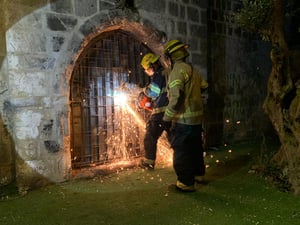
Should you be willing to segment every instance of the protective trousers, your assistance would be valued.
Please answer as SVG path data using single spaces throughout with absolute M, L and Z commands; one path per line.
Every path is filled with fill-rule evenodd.
M 162 134 L 164 130 L 163 126 L 162 125 L 162 115 L 154 117 L 152 116 L 147 123 L 146 127 L 146 131 L 144 139 L 145 158 L 147 159 L 154 160 L 155 162 L 156 158 L 157 148 L 157 143 L 159 138 Z
M 182 183 L 186 185 L 193 185 L 195 181 L 195 176 L 204 176 L 205 172 L 205 166 L 204 162 L 202 140 L 201 136 L 202 130 L 202 125 L 187 125 L 175 123 L 173 127 L 171 133 L 171 146 L 174 150 L 173 161 L 173 166 L 178 180 Z

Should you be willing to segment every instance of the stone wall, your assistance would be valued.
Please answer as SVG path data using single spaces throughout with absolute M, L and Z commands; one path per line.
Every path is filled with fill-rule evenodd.
M 208 77 L 210 85 L 207 109 L 207 138 L 208 145 L 217 146 L 234 142 L 261 138 L 262 132 L 265 128 L 270 125 L 263 112 L 262 105 L 266 93 L 267 79 L 269 75 L 271 67 L 269 56 L 269 48 L 268 43 L 263 42 L 260 38 L 245 32 L 238 27 L 234 20 L 234 14 L 240 7 L 240 1 L 218 0 L 209 1 L 208 12 L 208 48 L 209 52 L 208 57 Z
M 39 7 L 32 8 L 15 20 L 15 24 L 10 24 L 2 27 L 6 32 L 5 40 L 6 44 L 4 52 L 2 48 L 2 65 L 0 73 L 1 86 L 0 97 L 0 110 L 2 118 L 13 141 L 14 150 L 4 146 L 6 152 L 10 155 L 14 156 L 14 160 L 8 160 L 16 164 L 15 171 L 18 184 L 24 190 L 52 182 L 61 182 L 69 179 L 70 173 L 70 156 L 69 107 L 68 102 L 70 73 L 78 55 L 90 40 L 108 30 L 123 29 L 131 33 L 142 41 L 147 39 L 150 49 L 160 54 L 162 49 L 162 43 L 168 39 L 178 38 L 190 44 L 191 59 L 204 75 L 206 75 L 206 41 L 207 37 L 206 16 L 206 5 L 201 1 L 190 0 L 186 1 L 157 0 L 151 1 L 142 0 L 138 1 L 60 0 L 52 1 L 40 7 L 40 1 L 32 1 L 31 4 Z M 3 7 L 12 15 L 14 9 Z M 19 3 L 25 9 L 27 5 Z M 1 168 L 6 165 L 0 163 Z
M 25 188 L 39 186 L 51 182 L 59 182 L 70 179 L 70 150 L 69 105 L 68 101 L 70 73 L 78 56 L 90 40 L 108 30 L 123 29 L 131 33 L 142 41 L 146 40 L 150 48 L 158 54 L 162 54 L 162 43 L 169 39 L 175 38 L 190 44 L 190 60 L 209 81 L 208 100 L 206 107 L 206 138 L 209 146 L 216 146 L 241 140 L 259 137 L 263 126 L 264 116 L 261 107 L 266 92 L 266 81 L 271 67 L 268 54 L 269 47 L 257 37 L 251 37 L 237 27 L 233 19 L 233 15 L 241 1 L 219 0 L 206 1 L 198 0 L 138 0 L 134 1 L 102 0 L 33 0 L 23 1 L 15 0 L 9 1 L 5 0 L 0 2 L 3 12 L 0 16 L 0 61 L 1 65 L 0 76 L 0 151 L 0 184 L 6 184 L 16 177 L 19 184 Z
M 0 2 L 1 13 L 0 16 L 0 64 L 3 68 L 6 66 L 6 62 L 4 61 L 6 54 L 6 30 L 15 23 L 26 14 L 31 12 L 47 2 L 47 0 L 39 0 L 25 1 L 27 2 L 15 0 L 8 1 L 4 0 Z M 0 185 L 5 185 L 14 181 L 16 177 L 15 168 L 15 160 L 16 162 L 14 144 L 11 133 L 8 132 L 9 126 L 7 126 L 7 121 L 5 121 L 1 112 L 0 117 Z M 4 73 L 5 69 L 1 69 L 0 74 L 0 100 L 8 90 L 8 84 L 6 79 L 4 79 Z M 0 101 L 2 103 L 4 101 Z

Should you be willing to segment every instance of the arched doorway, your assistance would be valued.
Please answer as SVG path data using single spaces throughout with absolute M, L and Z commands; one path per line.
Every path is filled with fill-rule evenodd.
M 135 39 L 133 35 L 122 30 L 114 30 L 102 34 L 90 41 L 79 57 L 73 70 L 70 83 L 71 125 L 71 148 L 72 168 L 97 165 L 116 160 L 121 160 L 125 157 L 127 158 L 140 156 L 142 149 L 140 142 L 140 128 L 134 115 L 124 110 L 116 100 L 116 91 L 121 90 L 125 83 L 127 87 L 143 87 L 148 82 L 148 78 L 143 72 L 140 63 L 141 59 L 145 53 L 149 52 L 149 48 L 145 45 Z M 132 101 L 136 100 L 131 98 Z

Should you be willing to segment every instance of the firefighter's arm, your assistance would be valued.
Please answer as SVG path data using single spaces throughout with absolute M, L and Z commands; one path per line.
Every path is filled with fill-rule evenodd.
M 169 90 L 168 94 L 169 98 L 169 103 L 166 109 L 163 120 L 165 121 L 169 121 L 173 120 L 179 110 L 184 102 L 184 95 L 182 90 L 184 83 L 184 81 L 180 79 L 173 79 L 175 80 L 170 80 L 169 86 Z
M 149 97 L 153 99 L 153 100 L 157 98 L 161 93 L 161 89 L 159 85 L 160 84 L 158 84 L 155 82 L 151 82 L 148 86 L 143 89 L 145 90 L 143 90 L 147 97 Z

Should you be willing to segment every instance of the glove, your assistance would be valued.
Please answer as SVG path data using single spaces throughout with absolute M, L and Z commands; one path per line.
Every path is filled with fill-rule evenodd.
M 171 130 L 172 126 L 172 121 L 164 121 L 163 120 L 162 125 L 165 131 L 166 129 L 167 132 Z

